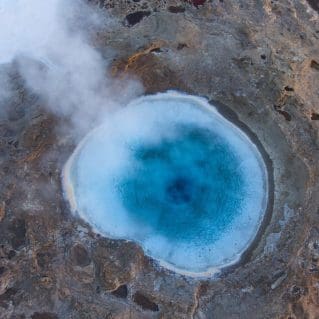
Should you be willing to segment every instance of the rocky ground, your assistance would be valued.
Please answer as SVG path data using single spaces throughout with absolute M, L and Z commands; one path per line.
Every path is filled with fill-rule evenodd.
M 63 165 L 75 146 L 71 138 L 57 134 L 55 129 L 62 120 L 47 112 L 40 98 L 24 89 L 22 78 L 12 68 L 11 77 L 16 86 L 16 96 L 6 107 L 8 112 L 0 118 L 0 319 L 127 318 L 266 319 L 319 319 L 319 151 L 319 9 L 316 1 L 294 0 L 269 0 L 157 1 L 91 0 L 92 4 L 116 17 L 119 22 L 116 26 L 97 34 L 94 40 L 95 46 L 103 53 L 106 47 L 112 47 L 116 53 L 112 66 L 112 75 L 117 78 L 129 73 L 141 79 L 147 93 L 176 89 L 204 96 L 217 103 L 222 111 L 232 110 L 238 117 L 257 137 L 270 157 L 274 179 L 273 209 L 255 245 L 243 262 L 224 272 L 217 278 L 196 279 L 178 275 L 161 268 L 143 253 L 142 249 L 130 242 L 110 240 L 93 233 L 88 225 L 71 215 L 62 194 L 60 176 Z

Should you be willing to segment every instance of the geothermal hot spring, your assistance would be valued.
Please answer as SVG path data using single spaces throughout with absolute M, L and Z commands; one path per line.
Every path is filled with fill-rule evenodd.
M 262 157 L 254 143 L 238 128 L 222 116 L 204 99 L 175 92 L 165 93 L 138 98 L 122 109 L 106 118 L 102 125 L 90 132 L 78 146 L 65 166 L 63 174 L 64 189 L 72 210 L 90 224 L 98 232 L 108 237 L 134 241 L 141 245 L 147 255 L 158 261 L 161 265 L 177 272 L 195 275 L 211 274 L 238 261 L 255 238 L 264 216 L 267 204 L 268 187 L 267 182 L 267 171 Z

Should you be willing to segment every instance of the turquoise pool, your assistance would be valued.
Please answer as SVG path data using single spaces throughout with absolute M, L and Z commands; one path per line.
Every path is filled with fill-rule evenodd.
M 93 226 L 95 230 L 107 237 L 132 240 L 140 244 L 146 253 L 162 265 L 175 271 L 192 275 L 209 275 L 237 261 L 253 240 L 264 216 L 267 203 L 267 170 L 258 149 L 241 130 L 224 118 L 204 99 L 175 92 L 168 92 L 137 99 L 124 108 L 114 113 L 104 120 L 102 125 L 91 132 L 79 145 L 65 166 L 63 177 L 65 193 L 70 202 L 72 211 L 78 214 Z

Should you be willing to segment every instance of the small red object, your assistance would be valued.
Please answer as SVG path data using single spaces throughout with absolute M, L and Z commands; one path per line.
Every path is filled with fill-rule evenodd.
M 193 5 L 197 7 L 197 6 L 202 5 L 207 1 L 205 0 L 187 0 L 187 2 L 189 2 L 193 4 Z

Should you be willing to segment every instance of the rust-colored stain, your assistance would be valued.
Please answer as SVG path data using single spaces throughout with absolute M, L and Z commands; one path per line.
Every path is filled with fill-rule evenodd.
M 1 202 L 3 203 L 0 203 L 0 222 L 4 219 L 5 215 L 5 202 Z
M 112 69 L 112 76 L 117 77 L 120 73 L 124 72 L 125 73 L 129 72 L 130 69 L 134 68 L 134 66 L 138 60 L 154 51 L 159 50 L 165 44 L 164 41 L 156 41 L 151 44 L 145 48 L 135 53 L 129 57 L 128 57 L 126 61 L 122 61 L 118 64 L 114 65 Z

